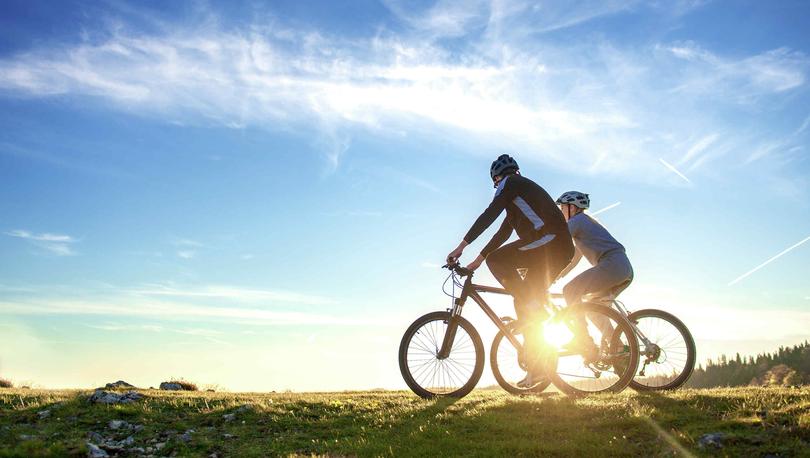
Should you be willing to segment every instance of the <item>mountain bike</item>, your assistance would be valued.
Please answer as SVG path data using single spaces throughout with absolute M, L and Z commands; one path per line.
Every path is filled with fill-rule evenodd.
M 601 296 L 587 296 L 583 299 L 589 303 L 613 309 L 628 320 L 639 341 L 639 369 L 629 386 L 639 391 L 662 390 L 673 390 L 683 385 L 692 374 L 696 360 L 696 345 L 690 332 L 683 322 L 673 315 L 662 310 L 646 309 L 630 312 L 623 303 L 617 300 L 613 291 Z M 556 298 L 563 298 L 558 294 L 552 294 Z
M 618 311 L 597 304 L 583 303 L 576 306 L 563 308 L 547 300 L 546 309 L 550 316 L 542 323 L 523 323 L 510 317 L 498 317 L 479 293 L 509 294 L 505 289 L 472 283 L 473 272 L 454 263 L 443 267 L 451 271 L 446 281 L 453 280 L 453 306 L 445 311 L 431 312 L 417 319 L 406 330 L 399 347 L 399 367 L 405 382 L 413 392 L 424 398 L 443 397 L 463 397 L 473 389 L 481 377 L 484 366 L 484 347 L 479 334 L 473 325 L 461 315 L 467 299 L 472 299 L 499 330 L 491 344 L 490 363 L 495 379 L 502 388 L 514 395 L 541 392 L 551 383 L 564 392 L 571 395 L 609 391 L 618 393 L 633 380 L 639 361 L 638 340 L 629 322 Z M 541 355 L 527 355 L 524 339 L 525 326 L 542 326 Z M 531 361 L 541 360 L 547 379 L 531 387 L 522 387 L 517 384 L 525 377 Z M 591 340 L 591 347 L 580 347 L 574 343 Z M 455 287 L 462 289 L 456 298 Z

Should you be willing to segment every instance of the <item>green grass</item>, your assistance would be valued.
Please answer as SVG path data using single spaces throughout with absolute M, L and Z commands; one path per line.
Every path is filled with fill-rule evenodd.
M 132 434 L 136 447 L 147 448 L 152 440 L 167 443 L 157 455 L 202 456 L 276 456 L 280 455 L 439 456 L 453 455 L 504 456 L 676 456 L 680 453 L 701 456 L 810 456 L 810 389 L 737 388 L 733 389 L 687 390 L 660 395 L 631 392 L 574 399 L 556 393 L 519 398 L 497 390 L 478 390 L 460 400 L 423 401 L 409 392 L 365 392 L 305 394 L 180 392 L 142 391 L 146 398 L 133 404 L 113 406 L 90 405 L 84 400 L 90 392 L 0 389 L 0 456 L 85 456 L 88 434 L 93 431 L 118 440 Z M 723 449 L 700 449 L 697 441 L 705 433 L 724 432 Z M 112 431 L 106 425 L 115 418 L 145 427 L 137 433 Z M 252 407 L 238 412 L 231 422 L 222 417 L 249 403 Z M 178 436 L 190 428 L 196 431 L 187 443 Z M 37 412 L 50 408 L 52 415 L 41 419 Z

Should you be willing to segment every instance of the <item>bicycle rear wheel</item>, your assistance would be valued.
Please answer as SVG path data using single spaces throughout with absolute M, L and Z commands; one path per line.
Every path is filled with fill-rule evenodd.
M 583 303 L 576 306 L 566 308 L 548 322 L 545 327 L 544 333 L 546 340 L 558 353 L 557 369 L 550 375 L 555 386 L 568 395 L 578 395 L 603 392 L 619 392 L 628 386 L 636 373 L 639 352 L 638 341 L 628 321 L 616 311 L 598 304 Z
M 427 313 L 413 322 L 403 335 L 399 349 L 399 364 L 401 373 L 406 383 L 413 392 L 424 398 L 431 398 L 439 396 L 456 397 L 463 397 L 473 389 L 482 375 L 484 363 L 484 349 L 480 336 L 470 322 L 460 316 L 454 317 L 457 327 L 451 351 L 447 358 L 439 359 L 438 355 L 449 326 L 451 317 L 450 312 L 440 312 Z
M 527 362 L 520 352 L 510 341 L 502 331 L 499 331 L 493 340 L 490 353 L 490 363 L 493 374 L 499 385 L 505 390 L 510 393 L 519 395 L 537 393 L 543 392 L 551 383 L 550 379 L 540 383 L 530 388 L 524 388 L 517 386 L 517 383 L 527 375 Z M 523 334 L 515 334 L 515 338 L 523 345 Z
M 641 391 L 656 390 L 671 390 L 682 386 L 689 378 L 693 371 L 696 359 L 696 348 L 694 340 L 688 328 L 676 316 L 661 310 L 645 309 L 631 313 L 628 317 L 648 340 L 651 344 L 647 347 L 640 340 L 639 370 L 630 384 L 633 388 Z

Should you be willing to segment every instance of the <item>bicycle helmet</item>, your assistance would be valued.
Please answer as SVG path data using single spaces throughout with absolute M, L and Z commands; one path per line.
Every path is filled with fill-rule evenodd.
M 493 181 L 496 176 L 501 175 L 505 172 L 510 171 L 516 171 L 520 169 L 515 159 L 507 154 L 501 154 L 492 164 L 490 170 L 490 174 Z
M 557 204 L 570 204 L 575 206 L 581 209 L 588 209 L 590 204 L 590 200 L 588 194 L 576 191 L 568 191 L 561 195 L 556 201 Z

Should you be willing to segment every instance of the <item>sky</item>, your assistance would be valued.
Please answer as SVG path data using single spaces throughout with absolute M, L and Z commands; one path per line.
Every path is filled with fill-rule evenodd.
M 556 197 L 569 189 L 589 192 L 599 219 L 627 249 L 636 277 L 622 297 L 630 309 L 662 308 L 682 318 L 697 339 L 699 361 L 725 354 L 754 354 L 805 341 L 810 325 L 810 171 L 810 34 L 807 2 L 619 1 L 551 1 L 159 2 L 48 2 L 5 0 L 0 25 L 0 375 L 21 384 L 53 388 L 87 388 L 122 379 L 146 388 L 176 376 L 233 391 L 405 388 L 397 366 L 398 341 L 409 324 L 424 313 L 449 307 L 441 263 L 493 197 L 488 165 L 504 151 L 516 157 L 523 173 Z M 495 328 L 472 302 L 464 311 L 489 344 Z M 495 230 L 493 226 L 466 251 L 462 261 L 471 261 Z M 513 314 L 509 300 L 491 298 L 500 315 Z M 495 279 L 482 267 L 475 281 L 494 285 Z M 481 384 L 494 383 L 488 367 Z M 583 264 L 553 290 L 587 267 Z

